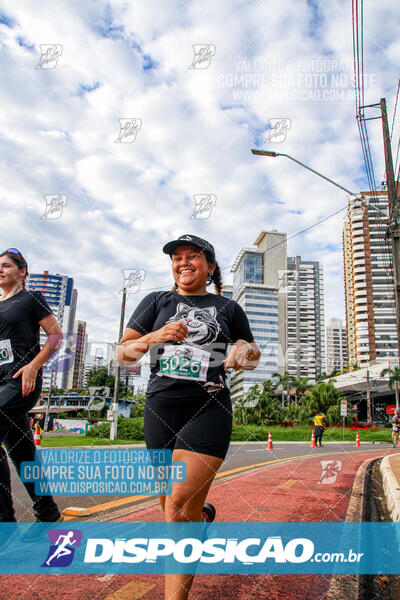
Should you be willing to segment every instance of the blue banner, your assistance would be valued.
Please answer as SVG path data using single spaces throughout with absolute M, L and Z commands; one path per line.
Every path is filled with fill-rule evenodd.
M 0 574 L 85 573 L 93 574 L 110 573 L 142 574 L 151 573 L 245 574 L 395 574 L 400 572 L 400 523 L 257 523 L 140 523 L 136 522 L 100 523 L 65 522 L 61 523 L 0 523 Z
M 20 476 L 22 481 L 34 482 L 36 495 L 66 496 L 73 495 L 169 495 L 172 491 L 172 483 L 178 481 L 186 481 L 186 463 L 181 461 L 172 461 L 172 451 L 165 449 L 154 450 L 140 449 L 81 449 L 83 448 L 67 449 L 54 448 L 36 453 L 36 461 L 25 461 L 21 463 Z

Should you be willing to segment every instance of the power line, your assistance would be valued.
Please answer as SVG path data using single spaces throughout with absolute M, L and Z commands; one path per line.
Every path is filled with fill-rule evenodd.
M 289 240 L 294 238 L 306 232 L 324 222 L 332 218 L 341 212 L 347 209 L 347 205 L 329 215 L 317 221 L 308 227 L 302 230 L 295 233 L 284 240 L 268 248 L 268 252 L 272 250 L 278 246 L 285 243 Z M 167 284 L 163 286 L 159 286 L 152 288 L 144 288 L 139 291 L 147 291 L 160 290 L 161 288 L 170 286 L 170 284 Z M 227 269 L 231 269 L 231 265 L 221 268 L 222 272 Z
M 353 59 L 355 86 L 356 116 L 360 138 L 367 179 L 372 202 L 368 205 L 369 209 L 373 207 L 374 203 L 378 205 L 378 198 L 376 192 L 377 187 L 373 164 L 370 144 L 364 115 L 365 101 L 364 70 L 364 59 L 363 36 L 364 21 L 363 10 L 363 0 L 352 0 L 352 26 L 353 48 Z M 382 221 L 382 216 L 379 211 L 378 206 L 375 206 L 377 229 L 382 238 L 383 267 L 386 267 L 394 279 L 394 275 L 392 257 L 389 247 L 389 240 L 385 237 L 387 223 Z M 392 287 L 388 284 L 386 287 L 388 291 L 392 291 Z M 397 98 L 399 91 L 398 87 L 396 99 L 396 107 L 397 105 Z
M 398 81 L 398 86 L 397 88 L 395 104 L 394 111 L 391 128 L 390 137 L 392 140 L 392 137 L 394 125 L 396 113 L 398 99 L 400 86 L 400 77 Z

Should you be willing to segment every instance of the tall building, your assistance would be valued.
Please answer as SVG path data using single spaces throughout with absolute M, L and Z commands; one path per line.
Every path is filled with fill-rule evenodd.
M 86 322 L 82 321 L 76 320 L 74 326 L 75 347 L 75 351 L 73 367 L 69 372 L 68 383 L 67 388 L 79 388 L 83 387 L 84 366 L 88 342 L 88 337 L 86 331 Z
M 285 309 L 286 303 L 285 298 L 280 298 L 279 283 L 282 273 L 286 272 L 286 233 L 268 232 L 262 231 L 254 243 L 257 248 L 243 248 L 237 256 L 231 269 L 234 275 L 232 289 L 225 285 L 223 293 L 239 303 L 247 315 L 254 338 L 261 352 L 261 358 L 257 369 L 250 371 L 244 370 L 232 373 L 230 389 L 233 402 L 246 393 L 254 385 L 272 377 L 276 371 L 285 371 L 286 328 Z
M 372 361 L 398 358 L 398 347 L 391 248 L 391 240 L 386 234 L 386 222 L 385 215 L 388 215 L 388 199 L 386 190 L 370 192 L 361 192 L 361 196 L 367 197 L 365 202 L 358 198 L 349 200 L 348 217 L 343 230 L 343 248 L 348 362 L 351 365 L 365 366 Z
M 346 330 L 341 319 L 331 318 L 326 326 L 325 333 L 325 371 L 328 375 L 335 371 L 343 372 L 343 369 L 347 367 L 347 347 Z
M 44 270 L 43 274 L 30 273 L 26 280 L 26 288 L 29 290 L 36 290 L 41 292 L 45 298 L 53 312 L 61 328 L 63 334 L 73 334 L 77 303 L 78 293 L 74 286 L 74 281 L 71 277 L 57 274 L 53 275 Z M 64 389 L 68 387 L 68 383 L 69 371 L 62 371 L 60 370 L 55 373 L 52 384 Z M 51 378 L 51 374 L 48 370 L 44 369 L 43 374 L 43 389 L 49 388 Z M 46 335 L 41 331 L 40 338 L 41 346 L 46 342 Z
M 108 374 L 111 374 L 112 362 L 116 351 L 114 345 L 108 342 L 89 342 L 87 345 L 87 351 L 85 357 L 83 371 L 83 384 L 87 385 L 87 375 L 92 368 L 106 367 L 108 371 Z
M 325 351 L 323 270 L 318 261 L 303 261 L 300 256 L 287 258 L 287 333 L 288 337 L 287 348 L 287 370 L 293 377 L 308 377 L 313 383 L 325 367 L 324 357 Z

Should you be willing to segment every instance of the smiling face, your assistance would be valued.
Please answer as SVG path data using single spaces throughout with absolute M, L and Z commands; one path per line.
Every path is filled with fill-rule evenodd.
M 26 272 L 26 268 L 20 269 L 18 266 L 7 254 L 4 255 L 0 256 L 0 287 L 3 289 L 9 289 L 23 282 Z
M 210 270 L 213 271 L 215 263 L 209 263 L 203 251 L 199 247 L 183 245 L 176 248 L 172 254 L 172 268 L 174 278 L 179 288 L 184 291 L 189 293 L 206 293 L 206 281 Z

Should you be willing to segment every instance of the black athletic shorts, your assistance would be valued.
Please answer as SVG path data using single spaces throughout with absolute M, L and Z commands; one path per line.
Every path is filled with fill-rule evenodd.
M 158 394 L 147 396 L 144 412 L 144 430 L 147 449 L 183 449 L 218 457 L 224 459 L 227 453 L 230 441 L 232 429 L 232 406 L 229 392 L 222 391 L 215 395 L 200 399 L 196 398 L 168 397 Z

